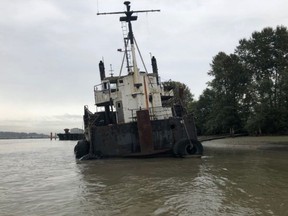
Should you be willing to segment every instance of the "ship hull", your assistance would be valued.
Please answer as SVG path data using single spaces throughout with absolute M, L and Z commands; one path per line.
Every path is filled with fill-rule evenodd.
M 67 133 L 60 133 L 56 135 L 59 137 L 59 140 L 83 140 L 85 138 L 84 135 L 85 134 Z
M 198 141 L 195 133 L 191 132 L 187 134 L 187 126 L 191 123 L 187 119 L 185 125 L 183 118 L 171 118 L 169 119 L 148 121 L 148 125 L 142 122 L 134 122 L 122 124 L 113 124 L 101 126 L 93 125 L 87 128 L 87 134 L 89 134 L 89 138 L 87 137 L 86 141 L 82 141 L 78 142 L 78 153 L 80 150 L 82 144 L 86 150 L 85 155 L 88 154 L 94 158 L 113 157 L 155 157 L 170 156 L 183 157 L 187 155 L 202 155 L 203 151 L 202 144 Z M 75 150 L 76 157 L 80 158 L 84 156 L 84 153 L 77 155 L 77 147 L 76 145 Z

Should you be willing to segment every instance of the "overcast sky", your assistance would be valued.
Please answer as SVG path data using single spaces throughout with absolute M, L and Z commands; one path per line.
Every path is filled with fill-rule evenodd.
M 93 92 L 93 86 L 100 83 L 98 68 L 99 60 L 104 59 L 107 71 L 112 63 L 115 76 L 119 74 L 122 56 L 116 49 L 123 48 L 122 33 L 118 15 L 96 16 L 96 12 L 124 11 L 123 0 L 0 0 L 0 65 L 1 69 L 0 86 L 0 131 L 55 133 L 62 132 L 64 128 L 83 127 L 82 118 L 84 105 L 88 105 L 91 111 L 95 111 Z M 162 81 L 174 80 L 185 83 L 197 99 L 207 85 L 206 84 L 211 78 L 207 75 L 212 59 L 220 50 L 229 54 L 233 52 L 240 39 L 250 37 L 253 31 L 259 31 L 268 26 L 274 28 L 278 25 L 288 26 L 288 0 L 163 0 L 131 0 L 132 10 L 153 9 L 161 9 L 160 13 L 147 13 L 138 14 L 138 21 L 133 23 L 135 37 L 147 66 L 150 71 L 150 53 L 156 56 L 160 75 Z

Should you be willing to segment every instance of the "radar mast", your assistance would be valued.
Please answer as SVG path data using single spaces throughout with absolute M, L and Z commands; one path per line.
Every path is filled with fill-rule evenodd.
M 133 73 L 134 85 L 134 86 L 138 88 L 142 85 L 140 81 L 139 80 L 139 70 L 137 64 L 136 57 L 135 44 L 135 40 L 133 32 L 132 23 L 130 22 L 138 20 L 136 19 L 139 17 L 132 14 L 137 13 L 141 13 L 156 12 L 160 12 L 160 10 L 140 10 L 132 11 L 130 5 L 130 1 L 125 1 L 124 4 L 126 7 L 126 11 L 118 12 L 111 12 L 99 13 L 98 11 L 97 15 L 104 15 L 121 14 L 125 14 L 125 16 L 120 17 L 120 22 L 126 22 L 128 25 L 128 31 L 127 38 L 124 38 L 125 52 L 127 63 L 128 73 Z M 129 61 L 127 45 L 130 44 L 130 49 L 132 56 L 132 65 L 130 65 Z M 133 71 L 130 70 L 131 66 L 133 69 Z M 128 40 L 128 43 L 125 41 Z

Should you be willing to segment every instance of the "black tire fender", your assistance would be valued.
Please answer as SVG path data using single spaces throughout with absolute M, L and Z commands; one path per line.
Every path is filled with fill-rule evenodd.
M 175 143 L 173 147 L 173 152 L 174 156 L 179 157 L 183 157 L 186 155 L 202 155 L 203 153 L 203 147 L 200 141 L 192 139 L 182 139 Z
M 88 141 L 84 140 L 79 140 L 81 141 L 78 141 L 74 148 L 74 153 L 76 158 L 79 159 L 85 155 L 87 155 L 89 152 L 89 148 L 90 146 Z

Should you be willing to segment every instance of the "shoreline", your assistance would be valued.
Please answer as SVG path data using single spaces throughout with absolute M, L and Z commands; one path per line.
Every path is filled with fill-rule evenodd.
M 220 138 L 214 137 L 217 139 L 203 140 L 202 143 L 204 147 L 210 147 L 223 148 L 221 147 L 230 148 L 244 148 L 248 149 L 277 150 L 283 150 L 288 151 L 288 136 L 286 135 L 277 135 L 273 136 L 246 136 L 230 137 Z

